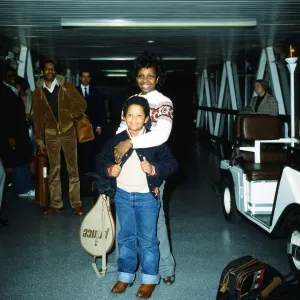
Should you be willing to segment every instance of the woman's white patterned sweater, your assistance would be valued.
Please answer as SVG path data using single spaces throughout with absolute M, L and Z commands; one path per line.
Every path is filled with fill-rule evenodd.
M 138 95 L 147 99 L 150 107 L 151 131 L 143 135 L 132 137 L 133 148 L 148 148 L 160 145 L 167 141 L 171 132 L 173 120 L 173 104 L 171 100 L 159 92 L 155 90 L 145 95 Z M 117 131 L 117 134 L 127 129 L 127 126 L 122 116 L 121 123 Z

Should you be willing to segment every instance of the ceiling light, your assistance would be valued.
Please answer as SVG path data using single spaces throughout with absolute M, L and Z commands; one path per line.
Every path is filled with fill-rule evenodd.
M 214 19 L 192 20 L 177 20 L 171 19 L 167 21 L 149 20 L 142 19 L 138 20 L 124 19 L 112 19 L 114 20 L 105 19 L 101 20 L 97 19 L 85 19 L 77 20 L 66 18 L 61 18 L 61 27 L 89 27 L 112 28 L 116 27 L 125 28 L 220 28 L 233 28 L 250 27 L 254 27 L 258 25 L 256 19 L 234 19 L 230 20 L 226 19 L 220 19 L 212 20 Z
M 90 59 L 90 60 L 95 61 L 130 61 L 135 59 L 135 57 L 93 57 L 91 58 Z
M 18 36 L 13 37 L 13 39 L 29 38 L 42 38 L 45 36 L 37 36 L 33 35 L 29 35 L 27 36 L 22 36 L 18 37 Z
M 147 43 L 151 44 L 156 42 L 152 40 L 149 40 L 148 39 Z
M 109 73 L 104 75 L 107 77 L 127 77 L 127 74 L 125 73 Z
M 93 61 L 131 61 L 135 59 L 137 57 L 93 57 L 89 59 Z M 180 61 L 185 61 L 196 60 L 196 57 L 163 57 L 163 60 Z

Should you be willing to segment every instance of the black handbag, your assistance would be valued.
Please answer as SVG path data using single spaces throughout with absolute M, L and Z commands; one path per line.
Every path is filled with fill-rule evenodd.
M 245 256 L 237 259 L 233 260 L 226 265 L 222 272 L 217 293 L 216 300 L 262 300 L 260 299 L 294 300 L 293 295 L 299 286 L 300 285 L 293 285 L 291 281 L 286 281 L 290 274 L 284 277 L 278 270 L 267 264 L 251 256 Z M 288 295 L 288 298 L 279 298 L 282 297 L 287 297 L 284 295 Z M 298 300 L 300 296 L 296 294 Z

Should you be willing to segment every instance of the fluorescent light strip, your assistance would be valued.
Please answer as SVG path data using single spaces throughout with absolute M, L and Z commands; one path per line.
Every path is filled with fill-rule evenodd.
M 93 57 L 91 58 L 90 59 L 90 60 L 95 61 L 130 61 L 135 59 L 135 57 Z
M 65 58 L 61 58 L 58 60 L 65 61 L 78 61 L 82 60 L 101 61 L 132 61 L 137 57 L 93 57 L 91 58 L 85 57 L 75 58 L 77 57 L 69 58 L 71 57 L 67 57 Z M 174 61 L 195 61 L 196 59 L 196 57 L 163 57 L 163 60 Z
M 131 61 L 135 59 L 137 57 L 93 57 L 89 59 L 93 61 Z M 189 61 L 196 60 L 196 57 L 163 57 L 163 60 L 178 61 Z
M 87 19 L 77 20 L 65 18 L 61 18 L 61 27 L 92 27 L 113 28 L 117 27 L 126 28 L 217 28 L 221 27 L 228 28 L 254 27 L 258 25 L 256 19 L 241 19 L 229 20 L 228 19 L 210 20 L 212 19 L 206 20 L 193 21 L 189 20 L 175 20 L 171 19 L 167 21 L 147 20 L 135 20 L 117 19 L 111 20 Z
M 127 77 L 127 74 L 125 73 L 109 73 L 104 75 L 107 77 Z
M 27 35 L 29 36 L 24 35 L 26 36 L 19 36 L 21 37 L 17 36 L 13 37 L 13 39 L 17 39 L 28 38 L 44 38 L 44 36 L 37 36 L 31 35 L 33 36 Z

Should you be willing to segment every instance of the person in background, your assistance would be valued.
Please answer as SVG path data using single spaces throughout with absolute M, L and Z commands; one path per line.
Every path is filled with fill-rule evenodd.
M 116 193 L 114 199 L 116 207 L 116 211 L 120 225 L 120 230 L 118 234 L 118 247 L 119 251 L 118 266 L 118 280 L 111 291 L 116 294 L 124 293 L 128 286 L 133 283 L 138 265 L 138 257 L 142 267 L 141 285 L 137 293 L 137 298 L 150 298 L 156 286 L 159 282 L 158 266 L 159 260 L 159 250 L 156 227 L 158 215 L 161 203 L 160 202 L 159 187 L 167 177 L 174 173 L 177 168 L 177 162 L 166 144 L 147 148 L 129 149 L 127 153 L 122 157 L 121 163 L 115 163 L 114 154 L 114 148 L 119 142 L 135 137 L 143 135 L 150 131 L 145 129 L 144 124 L 149 120 L 150 109 L 148 101 L 144 98 L 139 96 L 135 96 L 128 99 L 125 103 L 123 110 L 123 116 L 127 126 L 127 129 L 116 135 L 106 144 L 100 154 L 96 156 L 97 169 L 98 173 L 105 177 L 113 179 L 113 186 L 116 187 Z
M 43 78 L 37 82 L 37 87 L 33 94 L 33 116 L 36 139 L 40 152 L 47 152 L 49 160 L 50 170 L 49 179 L 50 201 L 50 207 L 43 212 L 46 215 L 61 211 L 63 207 L 60 173 L 61 167 L 61 149 L 63 150 L 69 177 L 69 200 L 75 214 L 79 216 L 84 214 L 80 197 L 80 185 L 77 161 L 77 141 L 73 122 L 73 118 L 83 115 L 86 109 L 86 102 L 71 83 L 66 82 L 64 77 L 56 74 L 56 65 L 52 60 L 48 60 L 43 63 L 42 70 Z
M 263 80 L 257 79 L 259 80 L 255 80 L 253 86 L 254 90 L 257 94 L 257 96 L 253 97 L 248 107 L 250 109 L 249 113 L 261 114 L 265 114 L 273 116 L 277 116 L 279 112 L 278 109 L 278 103 L 275 97 L 274 97 L 268 93 L 269 87 L 267 83 Z M 247 111 L 243 109 L 240 113 L 245 112 Z
M 94 87 L 90 84 L 91 80 L 91 76 L 89 71 L 82 71 L 80 74 L 80 79 L 81 85 L 76 87 L 78 91 L 85 99 L 87 104 L 87 108 L 85 113 L 88 117 L 93 127 L 95 136 L 95 140 L 84 143 L 78 145 L 78 159 L 79 171 L 84 173 L 86 172 L 93 171 L 95 167 L 95 156 L 101 149 L 101 138 L 105 121 L 105 109 L 104 100 L 98 89 Z
M 23 101 L 25 106 L 25 114 L 27 122 L 29 133 L 30 138 L 33 148 L 33 153 L 35 153 L 37 149 L 36 144 L 34 133 L 33 123 L 33 119 L 32 98 L 32 92 L 29 85 L 28 81 L 23 78 L 19 76 L 16 79 L 16 88 L 18 89 L 19 95 Z
M 150 118 L 145 128 L 151 128 L 151 131 L 141 135 L 129 138 L 119 143 L 115 149 L 115 159 L 118 163 L 122 158 L 130 149 L 149 148 L 161 145 L 167 141 L 172 130 L 173 118 L 173 105 L 172 101 L 157 90 L 164 83 L 165 73 L 162 59 L 158 56 L 149 52 L 145 52 L 135 59 L 133 69 L 133 77 L 136 84 L 142 93 L 138 94 L 147 99 L 150 107 Z M 163 205 L 163 194 L 165 181 L 160 187 L 160 199 L 161 203 L 157 225 L 157 235 L 159 242 L 160 257 L 159 266 L 159 273 L 162 278 L 164 283 L 171 286 L 175 280 L 175 261 L 171 252 Z M 123 117 L 121 123 L 117 131 L 119 133 L 126 130 L 127 126 Z M 118 231 L 118 218 L 115 225 Z
M 4 67 L 4 77 L 0 87 L 2 117 L 1 118 L 1 130 L 2 132 L 0 140 L 0 157 L 5 168 L 13 168 L 13 180 L 16 192 L 21 197 L 35 197 L 35 192 L 30 172 L 30 163 L 32 159 L 32 146 L 29 136 L 27 123 L 25 115 L 25 107 L 23 102 L 18 93 L 16 86 L 16 70 L 6 65 Z

